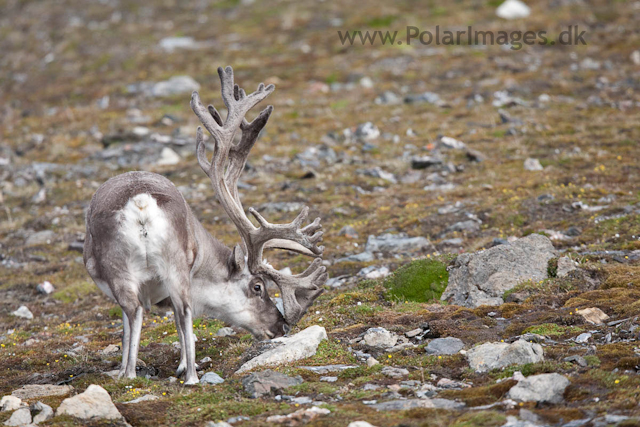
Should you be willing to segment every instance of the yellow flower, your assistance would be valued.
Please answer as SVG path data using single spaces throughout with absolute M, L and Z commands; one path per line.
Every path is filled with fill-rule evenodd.
M 442 355 L 441 357 L 439 354 L 438 359 L 442 359 Z
M 162 395 L 165 396 L 166 394 L 166 392 L 163 392 Z
M 392 357 L 391 353 L 390 355 L 389 353 L 388 358 L 391 359 Z
M 279 293 L 275 293 L 275 297 L 279 297 Z
M 72 376 L 74 375 L 70 375 L 70 378 L 74 377 Z
M 615 384 L 617 384 L 621 381 L 618 379 L 617 379 L 615 380 Z

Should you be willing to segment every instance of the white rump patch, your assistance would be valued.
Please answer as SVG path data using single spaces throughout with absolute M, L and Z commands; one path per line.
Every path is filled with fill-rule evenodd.
M 162 280 L 175 275 L 175 270 L 171 268 L 171 257 L 168 251 L 171 235 L 169 222 L 164 212 L 158 205 L 156 200 L 150 194 L 138 194 L 130 199 L 120 213 L 121 224 L 120 231 L 122 242 L 128 246 L 129 257 L 127 269 L 135 282 L 143 284 L 155 278 Z M 150 285 L 150 289 L 139 289 L 138 292 L 143 305 L 150 300 L 153 303 L 165 295 L 167 291 Z

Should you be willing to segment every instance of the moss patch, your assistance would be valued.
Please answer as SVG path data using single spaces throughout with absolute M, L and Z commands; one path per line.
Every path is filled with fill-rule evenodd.
M 439 261 L 430 259 L 421 259 L 412 262 L 401 267 L 397 270 L 385 280 L 384 285 L 388 291 L 387 295 L 392 299 L 419 302 L 426 302 L 439 299 L 447 285 L 448 279 L 448 274 L 445 264 Z

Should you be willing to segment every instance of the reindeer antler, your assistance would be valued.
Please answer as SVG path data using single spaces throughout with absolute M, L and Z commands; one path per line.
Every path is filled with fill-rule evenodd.
M 276 89 L 273 85 L 265 86 L 261 83 L 255 93 L 248 95 L 234 81 L 232 67 L 218 68 L 221 84 L 222 99 L 229 113 L 224 121 L 216 109 L 211 105 L 207 108 L 203 107 L 197 92 L 192 93 L 191 108 L 215 140 L 215 146 L 212 162 L 208 161 L 205 151 L 202 129 L 197 127 L 197 156 L 200 166 L 210 178 L 219 201 L 234 224 L 242 238 L 250 272 L 256 275 L 267 275 L 281 288 L 286 320 L 292 325 L 298 322 L 312 303 L 324 291 L 321 287 L 327 280 L 326 268 L 322 264 L 320 258 L 316 258 L 304 272 L 298 275 L 285 275 L 262 261 L 263 248 L 282 248 L 315 257 L 321 256 L 324 248 L 318 245 L 322 238 L 320 218 L 316 218 L 311 224 L 301 228 L 308 214 L 308 208 L 304 207 L 298 216 L 289 224 L 271 224 L 253 208 L 248 209 L 260 225 L 256 228 L 246 215 L 239 198 L 237 182 L 243 170 L 249 153 L 273 110 L 273 106 L 268 106 L 250 123 L 244 118 L 247 112 Z M 238 127 L 243 133 L 238 145 L 232 143 Z

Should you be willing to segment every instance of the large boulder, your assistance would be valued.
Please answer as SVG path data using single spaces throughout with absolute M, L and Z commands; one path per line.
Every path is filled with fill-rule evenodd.
M 467 351 L 467 359 L 471 368 L 478 372 L 484 372 L 512 365 L 519 365 L 529 363 L 535 363 L 544 361 L 543 347 L 539 344 L 531 343 L 521 339 L 511 344 L 505 343 L 486 343 L 473 348 Z
M 538 281 L 548 278 L 548 261 L 558 255 L 549 238 L 538 234 L 532 234 L 514 241 L 478 252 L 459 255 L 450 271 L 448 285 L 440 299 L 456 305 L 474 308 L 483 305 L 500 305 L 504 302 L 502 298 L 504 292 L 511 289 L 521 282 L 528 280 Z
M 303 359 L 313 356 L 316 353 L 318 346 L 322 340 L 327 339 L 326 328 L 317 325 L 313 325 L 294 335 L 287 337 L 282 337 L 271 340 L 276 346 L 248 361 L 241 366 L 236 373 L 240 373 L 245 372 L 260 366 L 271 366 Z
M 562 375 L 557 373 L 547 373 L 528 377 L 521 381 L 510 389 L 508 393 L 509 398 L 519 401 L 530 401 L 541 402 L 558 403 L 562 402 L 565 389 L 571 383 L 568 379 Z
M 123 418 L 116 407 L 113 403 L 109 394 L 105 389 L 97 385 L 90 385 L 85 392 L 64 400 L 57 409 L 56 416 L 63 415 L 68 415 L 76 418 L 85 419 L 121 419 Z

